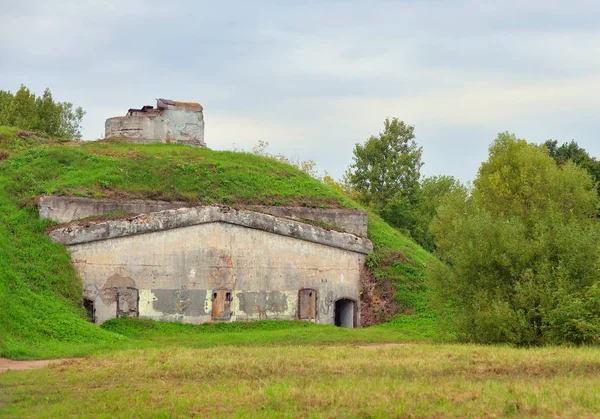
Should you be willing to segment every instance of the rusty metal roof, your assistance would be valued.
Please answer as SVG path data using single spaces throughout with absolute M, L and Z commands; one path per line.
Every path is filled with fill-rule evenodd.
M 158 99 L 157 100 L 157 107 L 162 108 L 160 107 L 169 105 L 174 106 L 184 106 L 190 108 L 198 108 L 201 110 L 203 109 L 202 105 L 196 102 L 176 101 L 175 101 L 168 99 L 160 98 Z
M 178 101 L 174 101 L 174 104 L 177 105 L 184 105 L 192 107 L 198 107 L 202 108 L 202 107 L 199 103 L 195 102 L 188 102 Z

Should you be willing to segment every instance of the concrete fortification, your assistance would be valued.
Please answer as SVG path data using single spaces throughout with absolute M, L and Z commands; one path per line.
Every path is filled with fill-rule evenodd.
M 48 234 L 51 239 L 66 246 L 83 284 L 83 296 L 90 320 L 98 324 L 116 317 L 127 316 L 194 323 L 266 319 L 306 320 L 345 327 L 360 326 L 360 280 L 366 256 L 374 250 L 367 237 L 367 213 L 359 210 L 255 206 L 237 209 L 221 206 L 203 206 L 196 203 L 141 200 L 118 200 L 47 196 L 38 199 L 39 217 L 65 224 L 51 228 Z M 205 148 L 203 110 L 200 104 L 158 99 L 156 107 L 150 106 L 129 110 L 126 116 L 110 118 L 106 121 L 106 137 L 134 143 L 176 143 Z
M 55 197 L 44 197 L 39 200 L 40 216 L 65 222 L 72 217 L 115 211 L 134 212 L 151 209 L 158 211 L 135 216 L 123 216 L 105 220 L 71 222 L 52 229 L 49 233 L 52 240 L 65 244 L 83 281 L 84 301 L 93 322 L 100 323 L 117 316 L 137 316 L 161 320 L 200 323 L 204 322 L 267 319 L 300 319 L 346 327 L 359 327 L 360 277 L 366 255 L 374 249 L 366 237 L 366 212 L 351 210 L 333 210 L 257 207 L 261 212 L 218 206 L 182 207 L 182 203 L 169 203 L 158 201 L 118 201 Z M 310 224 L 308 216 L 319 225 Z M 322 227 L 326 223 L 333 228 Z
M 199 103 L 191 102 L 181 102 L 158 98 L 156 108 L 150 105 L 144 106 L 140 109 L 129 109 L 126 115 L 121 117 L 115 117 L 107 119 L 105 125 L 105 138 L 117 138 L 123 141 L 138 143 L 177 143 L 200 147 L 206 147 L 204 140 L 204 127 L 203 108 Z

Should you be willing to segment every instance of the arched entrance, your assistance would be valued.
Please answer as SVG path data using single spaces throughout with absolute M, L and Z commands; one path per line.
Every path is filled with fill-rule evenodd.
M 357 308 L 356 301 L 352 299 L 348 298 L 340 298 L 335 303 L 334 315 L 335 313 L 335 325 L 339 327 L 352 328 L 356 327 Z

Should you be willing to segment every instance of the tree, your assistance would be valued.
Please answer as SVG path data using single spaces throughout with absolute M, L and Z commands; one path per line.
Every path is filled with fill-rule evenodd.
M 548 140 L 542 145 L 547 148 L 550 156 L 555 160 L 557 165 L 561 167 L 569 161 L 587 170 L 594 181 L 598 183 L 598 193 L 600 196 L 600 162 L 595 158 L 589 155 L 587 151 L 579 146 L 573 139 L 570 143 L 565 143 L 558 147 L 558 140 Z
M 349 168 L 347 175 L 350 183 L 362 202 L 380 210 L 391 202 L 395 202 L 398 208 L 415 201 L 419 185 L 422 149 L 415 141 L 414 128 L 395 118 L 390 121 L 388 117 L 384 122 L 384 131 L 380 133 L 378 137 L 372 136 L 363 144 L 356 144 L 354 150 L 353 164 Z
M 62 110 L 60 106 L 56 106 L 52 97 L 50 90 L 47 87 L 42 95 L 36 99 L 36 109 L 38 117 L 38 123 L 35 129 L 48 135 L 60 137 L 63 133 L 61 132 L 62 122 Z
M 6 121 L 8 125 L 18 127 L 27 130 L 33 130 L 38 124 L 38 116 L 36 111 L 35 96 L 31 91 L 22 84 L 20 88 L 12 99 L 4 109 L 4 115 L 2 119 Z
M 447 196 L 456 192 L 466 190 L 462 184 L 452 176 L 444 176 L 438 176 L 426 177 L 421 180 L 417 202 L 413 211 L 415 215 L 415 224 L 411 232 L 412 238 L 428 251 L 433 252 L 436 247 L 434 234 L 430 230 L 430 225 L 437 213 L 438 208 L 444 201 Z
M 316 168 L 316 163 L 312 160 L 300 160 L 297 158 L 293 158 L 291 159 L 280 153 L 275 155 L 268 153 L 266 150 L 269 145 L 269 143 L 260 139 L 257 144 L 253 148 L 253 154 L 270 158 L 274 159 L 280 162 L 288 164 L 294 166 L 294 167 L 316 179 L 320 179 L 318 172 Z
M 454 326 L 458 335 L 465 340 L 488 343 L 503 342 L 525 345 L 584 341 L 583 337 L 571 329 L 569 334 L 559 333 L 574 321 L 589 321 L 589 316 L 579 319 L 565 318 L 564 305 L 584 297 L 600 279 L 600 253 L 598 243 L 600 233 L 595 215 L 598 201 L 594 183 L 586 171 L 569 162 L 558 168 L 545 147 L 536 146 L 507 133 L 501 133 L 491 145 L 489 159 L 482 164 L 472 189 L 455 189 L 445 197 L 432 224 L 432 231 L 437 237 L 437 254 L 447 264 L 431 268 L 431 286 L 444 303 L 450 302 L 454 308 Z
M 74 108 L 72 103 L 68 102 L 63 102 L 56 104 L 59 106 L 61 115 L 61 123 L 58 137 L 79 140 L 82 138 L 81 131 L 82 122 L 85 112 L 81 107 Z
M 13 95 L 9 92 L 0 90 L 0 125 L 8 125 L 8 118 L 7 120 L 8 113 L 7 111 L 8 107 L 12 101 Z
M 37 98 L 29 89 L 22 85 L 15 95 L 7 91 L 0 91 L 0 125 L 10 125 L 26 130 L 33 130 L 49 136 L 67 139 L 81 139 L 81 124 L 85 113 L 81 107 L 74 108 L 73 104 L 69 102 L 55 102 L 49 89 L 45 89 L 43 95 Z

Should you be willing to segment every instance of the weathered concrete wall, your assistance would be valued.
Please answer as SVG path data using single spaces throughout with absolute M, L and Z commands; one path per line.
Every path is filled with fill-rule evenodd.
M 135 143 L 174 142 L 176 141 L 168 141 L 169 135 L 172 130 L 170 126 L 170 121 L 161 116 L 154 115 L 150 116 L 135 115 L 133 116 L 127 116 L 113 117 L 106 120 L 105 125 L 105 138 L 119 138 L 123 141 Z
M 68 246 L 74 264 L 83 281 L 84 298 L 93 302 L 96 322 L 101 323 L 118 315 L 138 315 L 159 320 L 191 322 L 308 318 L 320 323 L 336 324 L 335 302 L 341 298 L 359 301 L 360 275 L 366 255 L 372 251 L 372 243 L 364 238 L 262 213 L 215 206 L 169 210 L 129 218 L 95 222 L 81 222 L 59 227 L 48 233 L 52 239 Z M 314 297 L 313 290 L 317 299 L 299 303 L 299 294 Z M 341 325 L 350 327 L 353 323 L 345 311 Z M 299 307 L 307 311 L 300 317 Z M 357 313 L 354 324 L 360 323 Z M 217 295 L 227 298 L 217 301 Z
M 219 222 L 73 245 L 69 246 L 75 267 L 84 281 L 84 297 L 94 301 L 96 312 L 96 321 L 100 323 L 116 316 L 117 308 L 115 289 L 122 287 L 139 289 L 139 315 L 151 319 L 197 323 L 212 321 L 212 297 L 214 290 L 227 290 L 232 296 L 229 320 L 278 319 L 293 319 L 297 317 L 298 293 L 301 288 L 311 288 L 317 291 L 317 311 L 315 320 L 319 323 L 334 324 L 334 302 L 343 296 L 359 300 L 359 274 L 364 262 L 363 254 L 267 232 Z
M 193 203 L 185 202 L 174 202 L 143 200 L 123 200 L 93 199 L 74 197 L 48 196 L 41 196 L 38 201 L 40 218 L 47 219 L 62 223 L 97 215 L 119 212 L 138 214 L 144 214 L 166 210 L 193 206 Z M 368 217 L 365 211 L 350 209 L 326 209 L 299 207 L 277 207 L 253 206 L 249 209 L 279 217 L 283 217 L 300 221 L 304 219 L 309 220 L 320 221 L 355 235 L 363 237 L 367 237 L 367 229 Z
M 136 143 L 152 143 L 156 142 L 169 143 L 178 143 L 200 147 L 206 147 L 204 140 L 204 121 L 202 107 L 196 109 L 163 109 L 160 114 L 142 115 L 137 114 L 107 119 L 105 123 L 105 138 L 119 138 L 124 141 Z
M 71 245 L 167 230 L 180 228 L 209 223 L 222 222 L 267 232 L 350 251 L 365 254 L 371 253 L 373 249 L 372 244 L 368 239 L 345 233 L 321 228 L 311 225 L 262 213 L 217 206 L 206 206 L 163 211 L 129 218 L 98 222 L 90 221 L 85 221 L 57 228 L 49 232 L 50 239 L 67 245 Z
M 250 209 L 276 216 L 299 220 L 303 219 L 323 222 L 352 234 L 367 238 L 368 217 L 366 211 L 351 209 L 324 209 L 318 208 L 296 207 L 252 206 Z
M 43 196 L 38 199 L 38 207 L 40 219 L 48 219 L 60 223 L 64 223 L 93 216 L 121 212 L 135 214 L 144 214 L 166 210 L 193 206 L 193 204 L 184 202 L 175 201 L 169 202 L 165 201 L 145 200 L 125 200 L 93 199 L 77 197 L 47 196 Z

